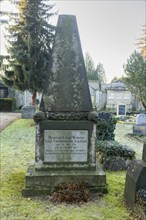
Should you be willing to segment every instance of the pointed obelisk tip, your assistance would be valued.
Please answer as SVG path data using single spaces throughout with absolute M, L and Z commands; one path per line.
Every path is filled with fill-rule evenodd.
M 83 57 L 76 19 L 75 15 L 60 15 L 58 20 L 53 47 L 52 60 L 51 70 L 48 74 L 48 80 L 44 89 L 44 94 L 42 99 L 43 107 L 42 107 L 45 111 L 60 112 L 84 112 L 92 111 L 92 106 L 87 77 Z

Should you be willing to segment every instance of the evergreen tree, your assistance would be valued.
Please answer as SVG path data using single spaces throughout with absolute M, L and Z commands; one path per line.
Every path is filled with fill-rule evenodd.
M 126 84 L 128 88 L 131 92 L 131 93 L 135 95 L 139 101 L 143 104 L 143 105 L 146 110 L 146 61 L 143 57 L 140 52 L 135 51 L 130 57 L 127 61 L 127 63 L 128 64 L 124 65 L 125 77 L 123 77 L 123 80 L 125 84 Z
M 143 32 L 141 37 L 138 39 L 138 43 L 137 44 L 140 51 L 140 52 L 146 61 L 146 25 L 145 25 L 142 31 Z
M 49 23 L 50 19 L 54 13 L 50 12 L 54 5 L 47 4 L 48 1 L 40 0 L 20 0 L 18 7 L 18 18 L 16 17 L 15 24 L 9 26 L 8 30 L 10 34 L 8 52 L 10 56 L 9 63 L 9 68 L 5 70 L 5 77 L 3 77 L 3 81 L 9 86 L 13 86 L 19 90 L 22 91 L 28 90 L 33 94 L 32 99 L 32 104 L 35 104 L 36 92 L 42 92 L 43 87 L 46 76 L 46 74 L 49 70 L 49 64 L 51 55 L 52 47 L 52 43 L 54 36 L 54 27 Z
M 97 80 L 96 73 L 96 71 L 93 59 L 92 58 L 88 52 L 86 52 L 85 57 L 85 65 L 87 74 L 88 80 Z
M 99 82 L 102 83 L 106 81 L 105 71 L 103 67 L 103 64 L 99 63 L 96 68 L 96 74 Z
M 105 73 L 105 71 L 102 64 L 100 63 L 98 64 L 96 68 L 95 67 L 94 61 L 93 60 L 89 53 L 87 52 L 85 55 L 85 65 L 87 74 L 88 80 L 95 80 L 99 82 L 99 83 L 101 87 L 101 83 L 105 82 L 106 78 Z

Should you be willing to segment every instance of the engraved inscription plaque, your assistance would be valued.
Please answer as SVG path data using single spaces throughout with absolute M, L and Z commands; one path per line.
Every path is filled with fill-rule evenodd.
M 86 130 L 45 130 L 44 133 L 44 162 L 87 162 L 87 158 L 88 140 L 88 131 Z

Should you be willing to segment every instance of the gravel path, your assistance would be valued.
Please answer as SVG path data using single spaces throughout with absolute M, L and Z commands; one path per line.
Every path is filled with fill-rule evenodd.
M 0 132 L 2 130 L 14 121 L 19 118 L 21 118 L 21 113 L 17 113 L 7 112 L 1 112 L 0 115 Z
M 134 139 L 128 138 L 130 137 L 126 136 L 126 134 L 130 134 L 131 133 L 132 135 L 132 126 L 134 125 L 128 124 L 119 124 L 119 122 L 116 126 L 115 135 L 115 140 L 122 144 L 126 144 L 129 147 L 134 149 L 136 153 L 136 159 L 141 159 L 142 157 L 143 143 Z

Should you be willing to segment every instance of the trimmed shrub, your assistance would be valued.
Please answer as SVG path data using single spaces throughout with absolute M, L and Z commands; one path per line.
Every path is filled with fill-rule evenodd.
M 16 109 L 16 100 L 13 98 L 0 98 L 0 111 L 3 112 L 1 111 L 6 112 L 12 111 Z
M 107 157 L 103 163 L 102 166 L 103 164 L 103 169 L 105 170 L 116 171 L 120 171 L 127 170 L 130 165 L 130 160 L 125 160 L 124 158 L 115 156 L 113 157 Z
M 119 143 L 115 141 L 98 141 L 97 144 L 97 152 L 99 156 L 100 161 L 103 165 L 103 168 L 109 170 L 117 171 L 118 170 L 125 170 L 128 168 L 130 160 L 134 159 L 135 157 L 135 151 L 127 146 Z
M 98 114 L 99 116 L 97 122 L 97 129 L 96 134 L 97 140 L 102 140 L 100 141 L 109 140 L 115 140 L 115 136 L 114 131 L 116 127 L 117 119 L 110 114 L 111 113 L 103 112 L 99 112 Z

